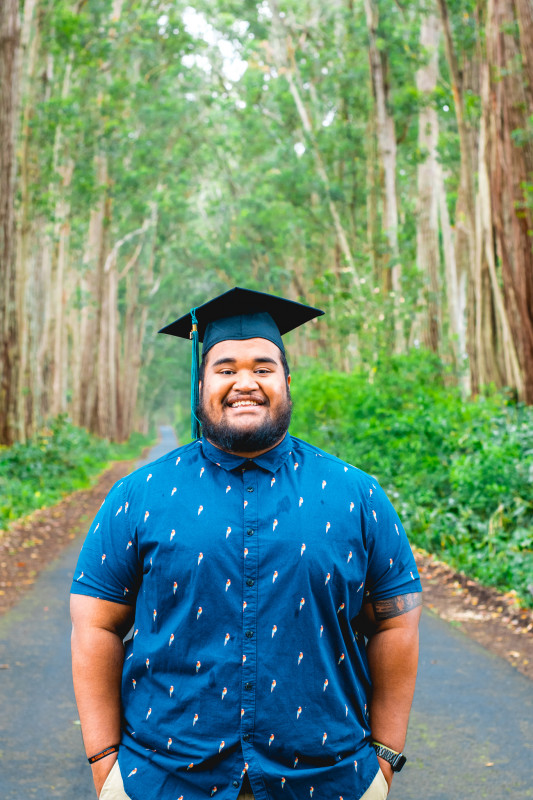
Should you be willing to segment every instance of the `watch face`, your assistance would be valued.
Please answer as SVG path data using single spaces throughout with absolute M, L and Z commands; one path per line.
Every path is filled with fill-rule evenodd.
M 407 759 L 403 754 L 399 754 L 390 762 L 394 772 L 398 772 L 402 769 L 405 764 Z

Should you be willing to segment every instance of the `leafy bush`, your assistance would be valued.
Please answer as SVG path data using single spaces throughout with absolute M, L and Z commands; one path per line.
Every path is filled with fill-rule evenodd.
M 98 474 L 112 461 L 134 458 L 150 442 L 150 438 L 135 433 L 126 444 L 117 445 L 90 435 L 86 430 L 73 426 L 63 415 L 51 421 L 49 428 L 40 432 L 31 440 L 23 444 L 19 443 L 7 448 L 0 449 L 0 530 L 10 522 L 38 508 L 53 504 L 66 494 L 89 485 L 92 478 Z
M 290 431 L 376 476 L 397 508 L 413 544 L 438 555 L 459 570 L 480 581 L 506 591 L 515 590 L 524 603 L 533 607 L 533 408 L 509 404 L 506 397 L 497 393 L 465 402 L 457 389 L 445 386 L 441 365 L 433 356 L 418 352 L 384 361 L 370 371 L 347 374 L 310 372 L 295 376 L 293 386 L 294 414 Z

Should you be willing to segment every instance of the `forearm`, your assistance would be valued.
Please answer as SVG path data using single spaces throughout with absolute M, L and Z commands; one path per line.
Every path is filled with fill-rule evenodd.
M 410 711 L 415 687 L 418 658 L 418 629 L 406 630 L 399 628 L 391 628 L 376 633 L 369 641 L 367 653 L 372 683 L 372 697 L 370 705 L 370 720 L 372 739 L 398 752 L 404 748 Z M 380 758 L 379 763 L 390 787 L 393 775 L 390 765 Z
M 369 642 L 367 652 L 373 690 L 370 708 L 371 731 L 373 739 L 399 752 L 404 748 L 409 715 L 415 687 L 418 658 L 418 630 L 405 630 L 398 627 L 376 633 Z
M 120 689 L 124 655 L 123 643 L 119 635 L 104 629 L 93 628 L 85 629 L 74 626 L 72 633 L 72 660 L 74 688 L 86 752 L 89 757 L 120 741 L 121 729 L 121 694 Z M 94 782 L 98 795 L 105 778 L 116 759 L 116 755 L 110 755 L 92 766 Z

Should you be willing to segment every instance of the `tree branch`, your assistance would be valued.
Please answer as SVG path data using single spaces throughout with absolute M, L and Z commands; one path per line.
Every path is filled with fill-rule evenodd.
M 120 248 L 126 243 L 135 237 L 144 234 L 149 228 L 153 226 L 153 220 L 146 219 L 141 227 L 127 234 L 121 239 L 116 242 L 106 258 L 104 265 L 104 271 L 105 273 L 109 272 Z

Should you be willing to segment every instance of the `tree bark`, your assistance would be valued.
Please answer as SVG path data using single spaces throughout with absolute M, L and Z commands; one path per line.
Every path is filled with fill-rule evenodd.
M 490 192 L 492 200 L 492 221 L 495 233 L 497 254 L 500 262 L 506 311 L 521 370 L 523 385 L 515 383 L 519 396 L 529 404 L 533 404 L 533 252 L 530 232 L 533 228 L 533 209 L 524 194 L 524 188 L 533 181 L 533 142 L 527 136 L 520 141 L 520 133 L 527 130 L 533 109 L 533 46 L 530 37 L 533 31 L 533 12 L 530 4 L 521 0 L 489 0 L 487 27 L 487 55 L 490 72 L 490 92 L 488 104 L 490 111 Z M 518 35 L 513 34 L 518 21 Z
M 17 126 L 18 104 L 20 28 L 18 0 L 4 0 L 0 7 L 0 444 L 11 444 L 21 436 L 21 426 L 17 414 L 17 398 L 20 345 L 17 316 L 16 234 L 14 206 L 16 186 L 16 159 L 15 142 Z
M 96 184 L 99 188 L 97 203 L 90 212 L 88 239 L 84 259 L 85 273 L 83 281 L 84 294 L 88 298 L 82 315 L 83 359 L 84 368 L 79 389 L 82 424 L 93 432 L 99 432 L 99 420 L 106 416 L 99 410 L 99 400 L 105 401 L 105 375 L 99 375 L 100 358 L 104 358 L 105 345 L 101 342 L 102 336 L 104 294 L 103 289 L 103 268 L 106 255 L 106 195 L 108 179 L 107 170 L 107 158 L 98 155 L 95 160 Z
M 482 112 L 480 126 L 478 172 L 479 187 L 477 198 L 477 253 L 479 284 L 479 291 L 481 295 L 483 316 L 478 316 L 476 333 L 485 383 L 493 382 L 498 386 L 511 386 L 517 389 L 519 396 L 523 396 L 523 382 L 512 332 L 512 327 L 504 301 L 496 264 L 496 245 L 493 233 L 493 203 L 491 194 L 489 165 L 491 142 L 490 118 L 491 108 L 489 92 L 489 66 L 485 63 L 482 67 L 482 85 L 481 90 Z
M 424 99 L 424 104 L 419 113 L 418 145 L 425 158 L 418 166 L 417 175 L 418 198 L 417 221 L 417 261 L 418 271 L 424 284 L 426 305 L 425 344 L 434 354 L 439 351 L 442 327 L 440 293 L 440 256 L 438 234 L 438 211 L 437 148 L 439 131 L 437 113 L 432 101 L 432 95 L 436 87 L 438 75 L 438 48 L 440 32 L 439 19 L 431 12 L 423 16 L 421 27 L 420 40 L 421 50 L 429 55 L 428 63 L 417 71 L 416 82 L 418 91 Z
M 17 241 L 16 245 L 17 261 L 17 313 L 20 347 L 20 361 L 17 392 L 17 417 L 20 421 L 20 438 L 24 439 L 32 434 L 36 424 L 37 414 L 34 390 L 37 364 L 31 353 L 37 339 L 35 330 L 37 319 L 32 307 L 35 295 L 31 290 L 34 277 L 34 262 L 32 258 L 31 247 L 32 222 L 30 204 L 30 121 L 34 111 L 34 96 L 35 92 L 31 90 L 36 69 L 39 37 L 36 23 L 38 4 L 38 0 L 27 0 L 24 4 L 21 38 L 20 104 L 22 108 L 21 131 L 18 147 L 20 164 L 18 181 L 20 196 L 19 207 L 17 215 Z
M 476 321 L 479 310 L 475 290 L 475 213 L 474 168 L 472 134 L 466 121 L 463 74 L 459 67 L 453 42 L 448 10 L 446 0 L 437 0 L 444 37 L 445 52 L 450 74 L 459 137 L 460 153 L 460 181 L 455 213 L 455 258 L 460 282 L 468 275 L 467 290 L 468 319 L 467 324 L 467 348 L 469 360 L 471 393 L 478 394 L 480 387 L 479 367 L 475 339 Z
M 471 394 L 470 376 L 467 359 L 466 327 L 467 289 L 466 281 L 467 277 L 465 270 L 459 276 L 456 261 L 453 234 L 448 211 L 447 200 L 442 169 L 439 163 L 437 171 L 438 201 L 439 216 L 446 278 L 446 288 L 449 334 L 453 349 L 460 386 L 465 397 Z
M 69 220 L 70 208 L 68 193 L 75 166 L 73 159 L 64 153 L 63 130 L 61 124 L 57 124 L 55 133 L 53 155 L 54 172 L 62 177 L 58 186 L 54 187 L 56 198 L 54 214 L 54 239 L 57 243 L 55 250 L 55 267 L 53 271 L 54 310 L 53 331 L 53 351 L 51 393 L 51 409 L 54 416 L 66 411 L 67 363 L 67 332 L 65 308 L 67 303 L 66 284 L 69 261 L 69 242 L 70 224 Z M 67 56 L 61 90 L 61 99 L 65 100 L 70 94 L 72 74 L 73 55 L 72 50 Z
M 365 11 L 369 36 L 369 55 L 371 75 L 376 111 L 376 123 L 378 152 L 384 175 L 383 222 L 389 248 L 390 261 L 384 270 L 384 287 L 386 292 L 392 292 L 394 299 L 394 352 L 403 352 L 405 344 L 405 336 L 400 309 L 400 299 L 402 294 L 400 257 L 398 241 L 398 213 L 396 189 L 396 138 L 394 120 L 388 109 L 388 85 L 386 55 L 379 51 L 377 45 L 378 13 L 373 0 L 365 0 Z

